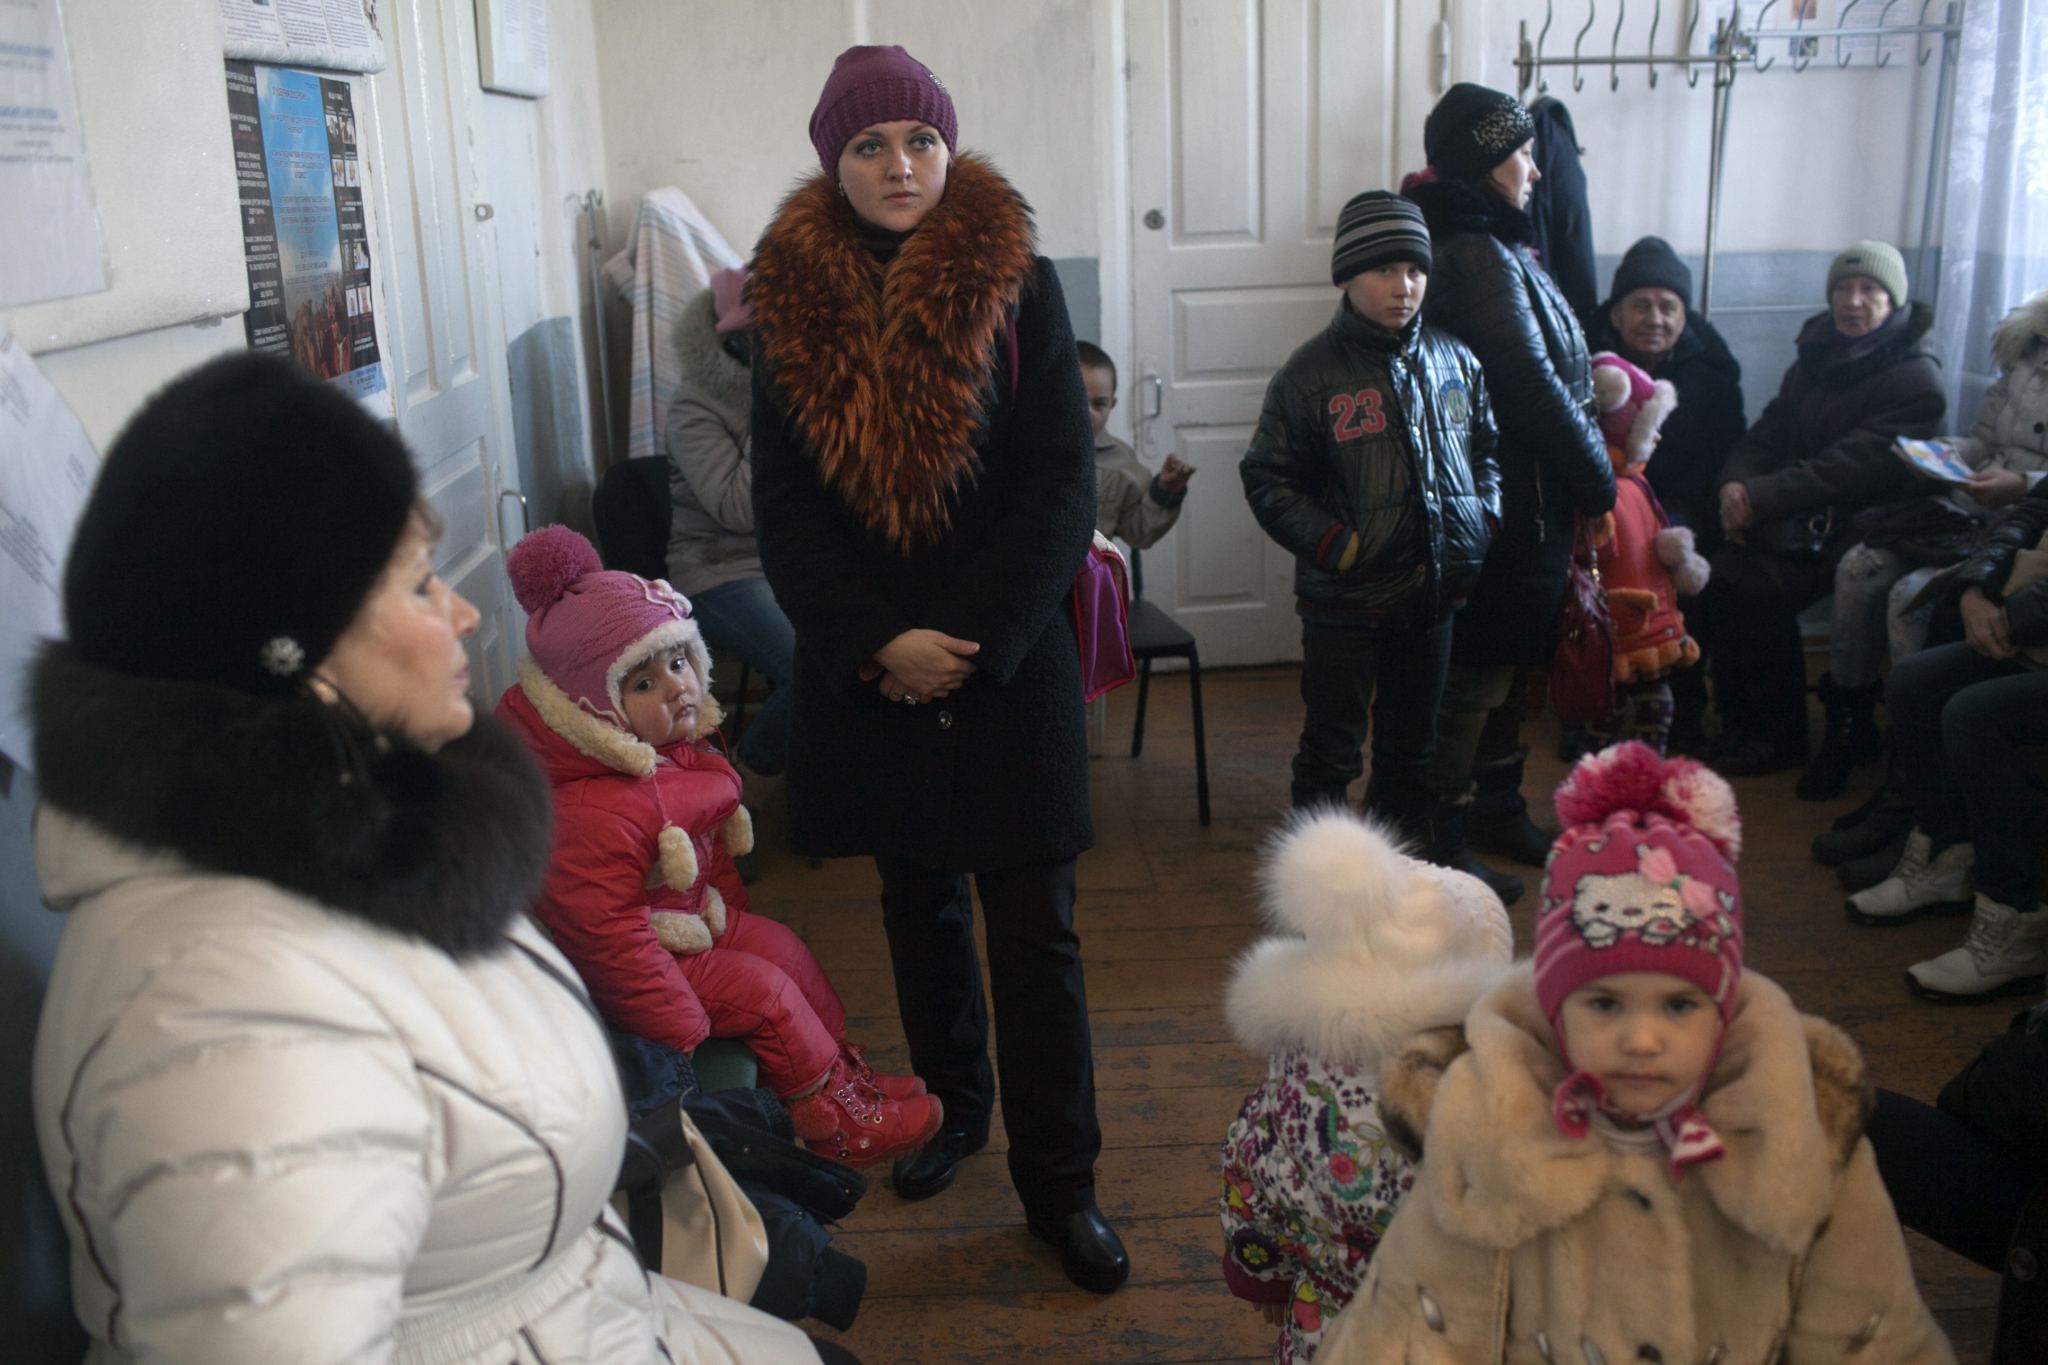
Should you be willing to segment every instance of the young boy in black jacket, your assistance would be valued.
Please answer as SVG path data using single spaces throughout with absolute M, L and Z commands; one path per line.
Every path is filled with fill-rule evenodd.
M 1347 787 L 1362 774 L 1361 747 L 1371 733 L 1373 774 L 1365 806 L 1426 847 L 1435 802 L 1425 781 L 1451 643 L 1450 616 L 1475 584 L 1500 510 L 1494 428 L 1479 363 L 1462 344 L 1420 320 L 1432 255 L 1421 211 L 1395 194 L 1375 190 L 1352 198 L 1339 216 L 1331 276 L 1345 294 L 1330 325 L 1296 351 L 1271 381 L 1257 431 L 1240 467 L 1248 501 L 1265 532 L 1296 557 L 1297 612 L 1303 620 L 1305 722 L 1293 767 L 1292 800 L 1296 808 L 1346 801 Z

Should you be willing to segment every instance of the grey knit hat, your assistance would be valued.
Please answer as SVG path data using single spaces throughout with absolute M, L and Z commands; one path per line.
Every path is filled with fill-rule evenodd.
M 1427 273 L 1432 263 L 1430 237 L 1419 206 L 1390 191 L 1376 190 L 1355 195 L 1341 210 L 1333 247 L 1332 279 L 1340 287 L 1361 272 L 1397 261 L 1411 261 Z
M 1866 239 L 1853 244 L 1838 255 L 1829 267 L 1826 290 L 1829 300 L 1837 283 L 1844 278 L 1861 277 L 1872 279 L 1885 288 L 1895 309 L 1906 306 L 1908 294 L 1907 272 L 1901 253 L 1890 244 Z

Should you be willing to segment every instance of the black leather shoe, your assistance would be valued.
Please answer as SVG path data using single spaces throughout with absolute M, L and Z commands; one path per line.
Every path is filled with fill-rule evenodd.
M 1117 1234 L 1095 1207 L 1068 1214 L 1056 1221 L 1042 1220 L 1027 1212 L 1027 1226 L 1031 1234 L 1059 1251 L 1065 1275 L 1077 1286 L 1094 1293 L 1107 1294 L 1124 1285 L 1130 1274 L 1129 1256 Z
M 940 1193 L 952 1185 L 960 1160 L 984 1148 L 988 1136 L 942 1130 L 913 1155 L 897 1160 L 892 1167 L 892 1185 L 898 1197 L 907 1201 L 922 1200 Z

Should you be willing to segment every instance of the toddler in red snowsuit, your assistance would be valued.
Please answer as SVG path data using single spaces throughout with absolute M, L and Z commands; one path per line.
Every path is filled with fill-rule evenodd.
M 519 682 L 502 696 L 497 713 L 523 735 L 548 774 L 555 795 L 556 829 L 548 883 L 534 910 L 554 941 L 581 973 L 600 1012 L 618 1029 L 690 1053 L 709 1036 L 743 1039 L 759 1059 L 762 1083 L 783 1100 L 807 1146 L 858 1168 L 916 1151 L 939 1127 L 942 1106 L 916 1078 L 876 1074 L 844 1036 L 845 1010 L 814 955 L 788 927 L 752 914 L 732 857 L 752 848 L 751 818 L 740 803 L 741 779 L 707 741 L 722 717 L 709 691 L 709 656 L 687 601 L 664 581 L 603 569 L 591 543 L 566 527 L 550 526 L 525 537 L 506 558 L 515 593 L 529 617 Z
M 1604 748 L 1624 738 L 1636 738 L 1663 755 L 1674 711 L 1669 672 L 1699 661 L 1700 647 L 1687 633 L 1675 596 L 1696 595 L 1708 580 L 1708 565 L 1695 549 L 1691 529 L 1672 525 L 1643 473 L 1658 440 L 1663 421 L 1677 405 L 1676 388 L 1667 380 L 1656 380 L 1620 356 L 1604 352 L 1591 358 L 1594 402 L 1616 476 L 1617 502 L 1593 537 L 1615 636 L 1614 673 L 1618 706 L 1613 715 L 1588 727 L 1595 748 Z

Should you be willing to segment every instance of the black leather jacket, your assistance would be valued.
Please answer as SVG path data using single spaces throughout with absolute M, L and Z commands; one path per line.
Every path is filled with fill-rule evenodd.
M 1479 364 L 1462 345 L 1416 319 L 1398 336 L 1368 325 L 1342 301 L 1329 327 L 1299 348 L 1269 384 L 1259 427 L 1239 467 L 1248 501 L 1263 530 L 1296 556 L 1297 611 L 1307 620 L 1331 624 L 1364 623 L 1423 628 L 1440 620 L 1466 597 L 1478 576 L 1499 510 L 1494 426 Z
M 1457 619 L 1454 658 L 1473 665 L 1548 665 L 1554 649 L 1575 513 L 1595 518 L 1614 506 L 1616 484 L 1604 441 L 1590 418 L 1590 358 L 1581 331 L 1565 299 L 1528 248 L 1534 230 L 1527 215 L 1497 197 L 1457 183 L 1433 182 L 1410 191 L 1430 226 L 1434 262 L 1424 306 L 1426 319 L 1464 343 L 1483 365 L 1499 435 L 1502 518 L 1481 577 Z

